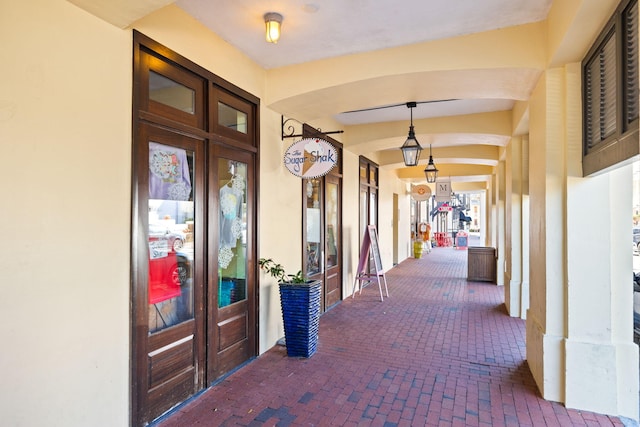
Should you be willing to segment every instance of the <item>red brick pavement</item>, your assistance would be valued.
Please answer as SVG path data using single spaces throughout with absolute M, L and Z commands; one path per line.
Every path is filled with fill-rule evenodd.
M 544 426 L 623 426 L 619 418 L 567 409 L 561 404 L 542 400 L 525 361 L 525 321 L 507 316 L 502 289 L 492 284 L 466 281 L 466 251 L 449 248 L 435 248 L 420 260 L 408 259 L 386 273 L 390 296 L 381 303 L 376 283 L 367 287 L 353 298 L 348 298 L 321 316 L 318 352 L 309 359 L 288 358 L 283 347 L 276 346 L 157 423 L 158 427 L 189 426 Z

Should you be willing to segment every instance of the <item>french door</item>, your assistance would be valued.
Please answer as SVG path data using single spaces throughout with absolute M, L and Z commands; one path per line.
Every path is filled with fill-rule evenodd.
M 136 403 L 140 418 L 148 421 L 203 388 L 205 379 L 203 370 L 206 345 L 203 307 L 204 284 L 202 259 L 203 251 L 203 221 L 204 181 L 201 171 L 204 166 L 204 142 L 147 124 L 140 124 L 140 143 L 137 148 L 138 168 L 148 170 L 147 174 L 139 174 L 137 206 L 140 212 L 133 230 L 138 250 L 146 255 L 137 259 L 137 272 L 133 292 L 134 312 L 137 338 L 133 344 L 137 360 L 135 373 L 136 383 Z
M 306 137 L 316 137 L 324 139 L 331 143 L 336 149 L 338 153 L 338 165 L 325 176 L 303 180 L 303 198 L 304 202 L 303 217 L 303 270 L 307 278 L 311 280 L 321 280 L 322 286 L 321 313 L 342 299 L 342 182 L 341 167 L 342 145 L 336 141 L 310 127 L 305 125 L 303 131 Z
M 378 186 L 379 168 L 377 164 L 361 156 L 359 162 L 359 175 L 360 189 L 359 202 L 360 242 L 362 242 L 366 232 L 368 224 L 378 226 Z M 373 260 L 373 253 L 369 253 L 368 271 L 374 275 L 376 272 Z
M 249 154 L 226 148 L 217 147 L 211 150 L 209 162 L 211 169 L 209 187 L 217 197 L 211 197 L 209 225 L 217 224 L 216 233 L 209 233 L 209 251 L 210 257 L 208 265 L 216 267 L 208 270 L 210 288 L 216 291 L 209 294 L 209 329 L 208 377 L 214 379 L 228 372 L 254 355 L 256 351 L 254 330 L 256 307 L 255 270 L 249 267 L 255 265 L 253 235 L 255 211 L 251 201 L 254 194 L 254 176 L 253 157 Z
M 256 212 L 257 99 L 213 76 L 183 58 L 136 32 L 134 47 L 134 140 L 133 163 L 131 335 L 132 339 L 132 426 L 146 425 L 235 368 L 255 356 L 257 351 Z

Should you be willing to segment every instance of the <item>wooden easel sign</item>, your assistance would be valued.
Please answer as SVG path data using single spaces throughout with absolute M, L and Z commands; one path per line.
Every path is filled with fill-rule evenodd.
M 383 297 L 381 277 L 385 288 L 386 296 L 389 297 L 388 289 L 385 275 L 383 270 L 378 242 L 377 231 L 375 225 L 368 225 L 363 240 L 360 253 L 360 256 L 353 287 L 352 298 L 355 296 L 356 285 L 359 285 L 359 293 L 361 293 L 363 288 L 375 280 L 377 280 L 381 299 L 383 302 Z M 367 262 L 371 251 L 373 257 L 375 269 L 375 274 L 371 273 L 367 270 Z

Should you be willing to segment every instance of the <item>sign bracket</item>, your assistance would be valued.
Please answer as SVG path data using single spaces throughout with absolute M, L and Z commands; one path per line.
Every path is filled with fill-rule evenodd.
M 293 118 L 284 119 L 284 116 L 281 116 L 281 140 L 283 141 L 287 138 L 294 138 L 303 137 L 302 131 L 296 135 L 296 128 L 295 123 L 303 126 L 303 123 Z M 326 132 L 321 130 L 320 128 L 313 128 L 318 132 L 326 135 L 343 133 L 343 130 L 331 131 Z M 287 132 L 284 131 L 286 127 Z

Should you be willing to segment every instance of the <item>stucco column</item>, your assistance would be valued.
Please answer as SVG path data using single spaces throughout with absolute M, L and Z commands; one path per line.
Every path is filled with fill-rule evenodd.
M 527 362 L 544 398 L 565 403 L 569 407 L 638 419 L 638 348 L 633 342 L 631 262 L 631 170 L 629 166 L 618 168 L 595 177 L 583 178 L 581 168 L 581 106 L 580 63 L 546 71 L 531 97 L 529 154 L 532 167 L 529 176 L 530 210 L 530 307 L 527 314 Z
M 521 248 L 522 252 L 521 261 L 522 262 L 521 269 L 522 278 L 520 307 L 521 307 L 520 317 L 526 320 L 526 314 L 529 307 L 529 247 L 530 243 L 529 226 L 529 214 L 530 210 L 529 195 L 529 135 L 524 135 L 521 139 L 522 168 L 521 173 L 521 221 Z
M 522 137 L 513 137 L 506 149 L 505 164 L 505 191 L 506 195 L 505 204 L 505 264 L 506 270 L 504 275 L 505 293 L 505 304 L 510 315 L 514 317 L 522 317 L 522 199 Z
M 505 255 L 507 251 L 506 249 L 505 236 L 505 202 L 506 198 L 505 185 L 505 160 L 500 160 L 496 169 L 497 169 L 496 183 L 497 187 L 496 198 L 496 214 L 497 218 L 496 227 L 496 245 L 495 245 L 497 253 L 496 280 L 496 284 L 502 287 L 505 283 Z
M 488 199 L 490 209 L 489 214 L 489 246 L 496 248 L 498 247 L 498 172 L 496 167 L 491 177 L 490 190 L 488 194 L 489 198 Z
M 565 171 L 564 74 L 563 69 L 553 69 L 545 72 L 533 92 L 530 103 L 530 121 L 529 162 L 536 167 L 530 168 L 529 179 L 530 207 L 530 307 L 527 313 L 526 335 L 527 343 L 526 355 L 529 366 L 543 397 L 549 400 L 564 402 L 564 341 L 566 328 L 565 253 L 566 232 L 565 225 L 566 209 Z

